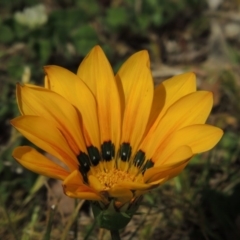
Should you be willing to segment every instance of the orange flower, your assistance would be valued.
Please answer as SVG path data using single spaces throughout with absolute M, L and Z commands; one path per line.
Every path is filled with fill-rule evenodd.
M 30 170 L 46 176 L 62 180 L 65 193 L 71 197 L 97 201 L 103 206 L 108 206 L 111 201 L 119 208 L 126 203 L 133 203 L 144 193 L 158 186 L 181 172 L 194 155 L 208 150 L 214 147 L 223 134 L 221 129 L 205 124 L 213 105 L 212 93 L 205 91 L 196 91 L 196 82 L 194 73 L 182 74 L 166 80 L 154 89 L 150 68 L 149 57 L 147 51 L 140 51 L 130 57 L 123 65 L 115 77 L 108 61 L 101 48 L 96 45 L 80 65 L 76 75 L 66 69 L 56 66 L 48 66 L 44 68 L 46 73 L 44 88 L 31 85 L 17 85 L 17 95 L 18 105 L 22 116 L 16 118 L 11 121 L 12 125 L 28 139 L 40 148 L 58 158 L 66 167 L 60 166 L 50 160 L 33 148 L 28 146 L 22 146 L 15 149 L 13 155 L 18 162 Z

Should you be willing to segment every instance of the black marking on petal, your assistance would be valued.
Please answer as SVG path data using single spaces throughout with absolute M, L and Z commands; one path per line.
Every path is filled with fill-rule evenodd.
M 154 166 L 154 164 L 150 158 L 149 160 L 147 160 L 143 167 L 142 173 L 143 173 L 148 169 Z
M 85 182 L 88 182 L 87 174 L 90 169 L 91 164 L 89 158 L 87 154 L 83 152 L 81 152 L 77 157 L 78 160 L 80 164 L 79 169 L 79 170 L 81 173 Z
M 129 160 L 131 156 L 132 148 L 129 143 L 122 143 L 120 147 L 120 156 L 121 160 L 126 161 L 128 161 Z
M 83 152 L 82 152 L 77 156 L 78 162 L 79 160 L 80 165 L 86 173 L 90 170 L 90 166 L 91 166 L 89 158 L 87 154 Z
M 116 157 L 115 156 L 115 148 L 114 144 L 110 141 L 105 141 L 101 146 L 102 156 L 103 160 L 109 161 L 113 159 L 112 158 Z
M 140 168 L 144 162 L 145 160 L 145 153 L 141 150 L 139 150 L 136 154 L 134 158 L 133 162 L 135 166 Z
M 101 159 L 101 158 L 98 148 L 97 148 L 93 146 L 89 146 L 88 148 L 87 146 L 87 150 L 89 155 L 90 160 L 93 166 L 94 164 L 94 166 L 98 165 L 98 164 Z
M 87 174 L 84 169 L 84 167 L 80 166 L 79 165 L 79 170 L 83 178 L 84 182 L 88 183 L 88 178 Z

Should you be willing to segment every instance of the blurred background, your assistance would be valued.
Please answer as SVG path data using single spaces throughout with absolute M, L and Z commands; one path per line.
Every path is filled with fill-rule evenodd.
M 223 129 L 225 133 L 221 141 L 212 151 L 195 157 L 180 176 L 172 180 L 146 196 L 140 209 L 141 215 L 136 216 L 122 233 L 123 239 L 195 240 L 240 240 L 240 142 L 239 138 L 240 98 L 240 0 L 232 0 L 96 0 L 20 0 L 16 1 L 0 0 L 0 7 L 0 213 L 0 239 L 9 240 L 33 240 L 44 239 L 45 228 L 52 226 L 51 239 L 109 239 L 108 232 L 97 228 L 94 224 L 88 203 L 67 198 L 62 192 L 61 183 L 34 174 L 24 169 L 14 161 L 10 154 L 17 145 L 31 144 L 10 126 L 9 120 L 19 115 L 15 97 L 15 86 L 17 82 L 43 85 L 43 66 L 49 64 L 59 65 L 76 72 L 80 62 L 92 47 L 97 44 L 101 45 L 116 72 L 126 58 L 138 50 L 147 49 L 150 53 L 152 73 L 156 84 L 174 75 L 189 71 L 195 72 L 198 80 L 198 88 L 214 92 L 214 106 L 208 122 Z M 51 206 L 57 206 L 53 212 Z

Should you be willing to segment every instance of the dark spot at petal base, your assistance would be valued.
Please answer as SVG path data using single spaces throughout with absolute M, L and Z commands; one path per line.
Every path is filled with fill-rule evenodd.
M 88 156 L 86 153 L 81 152 L 77 157 L 78 160 L 80 164 L 79 169 L 79 170 L 81 173 L 83 177 L 85 182 L 88 182 L 87 175 L 87 174 L 90 169 L 91 164 Z
M 145 153 L 141 150 L 139 150 L 136 154 L 134 158 L 133 162 L 135 166 L 140 168 L 144 162 L 145 160 Z
M 96 147 L 92 146 L 88 147 L 87 148 L 87 149 L 91 163 L 92 163 L 92 165 L 96 166 L 100 162 L 101 158 L 99 151 Z
M 147 160 L 143 167 L 142 173 L 143 173 L 148 169 L 154 166 L 154 164 L 151 159 L 149 160 Z
M 108 141 L 104 142 L 101 146 L 102 156 L 103 160 L 108 161 L 112 160 L 113 157 L 114 159 L 115 155 L 115 148 L 114 144 L 110 141 Z
M 122 143 L 120 147 L 120 156 L 121 160 L 126 161 L 128 161 L 129 160 L 131 156 L 132 148 L 129 143 Z

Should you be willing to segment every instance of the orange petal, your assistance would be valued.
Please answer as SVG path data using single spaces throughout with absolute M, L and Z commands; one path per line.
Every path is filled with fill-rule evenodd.
M 136 182 L 122 182 L 118 184 L 117 183 L 116 187 L 124 189 L 135 190 L 147 190 L 152 188 L 152 186 L 148 184 L 144 183 Z
M 85 184 L 84 184 L 82 176 L 79 172 L 80 171 L 76 170 L 73 172 L 65 179 L 63 183 L 63 187 L 64 191 L 67 196 L 75 198 L 79 198 L 89 200 L 94 200 L 98 201 L 101 200 L 101 197 L 90 187 Z
M 185 96 L 173 104 L 167 111 L 163 117 L 158 123 L 158 118 L 151 128 L 143 142 L 140 149 L 146 153 L 146 158 L 151 159 L 157 149 L 162 143 L 162 142 L 168 138 L 170 134 L 177 130 L 189 125 L 199 124 L 203 124 L 206 120 L 209 115 L 213 103 L 212 94 L 211 92 L 201 91 L 197 91 L 199 92 L 192 93 Z M 152 159 L 154 162 L 158 159 Z
M 50 89 L 50 83 L 47 75 L 45 75 L 44 80 L 44 86 L 46 89 Z
M 188 146 L 182 146 L 177 149 L 173 151 L 171 155 L 164 159 L 159 159 L 152 168 L 148 169 L 144 174 L 144 181 L 146 182 L 150 182 L 165 178 L 169 176 L 173 170 L 179 167 L 184 165 L 185 167 L 185 163 L 193 156 L 193 154 L 190 147 Z
M 94 97 L 90 90 L 80 78 L 76 75 L 64 68 L 57 66 L 45 66 L 44 69 L 47 75 L 47 83 L 45 87 L 59 94 L 69 101 L 73 105 L 76 107 L 81 115 L 84 127 L 87 135 L 84 138 L 88 140 L 87 144 L 95 146 L 100 150 L 100 144 L 98 123 L 97 116 L 96 102 Z
M 207 151 L 214 147 L 218 142 L 221 138 L 223 134 L 222 130 L 216 127 L 208 125 L 202 124 L 198 124 L 200 125 L 194 125 L 185 127 L 175 132 L 159 147 L 158 151 L 154 154 L 154 158 L 159 159 L 165 159 L 172 152 L 176 149 L 182 145 L 186 145 L 190 147 L 193 153 L 194 154 L 195 154 Z
M 107 191 L 110 196 L 114 198 L 117 198 L 115 199 L 123 204 L 130 201 L 133 197 L 133 196 L 132 192 L 128 189 L 125 189 L 121 187 L 116 186 Z
M 156 119 L 161 119 L 162 117 L 166 112 L 166 111 L 171 105 L 184 96 L 194 92 L 196 91 L 196 77 L 194 73 L 189 72 L 189 73 L 180 74 L 173 77 L 164 81 L 156 87 L 154 91 L 154 95 L 151 112 L 147 130 L 148 129 L 149 129 Z
M 88 181 L 90 186 L 98 192 L 100 192 L 104 190 L 104 185 L 102 185 L 98 179 L 98 178 L 93 175 L 88 175 Z
M 101 143 L 112 141 L 116 149 L 118 149 L 120 140 L 121 118 L 121 109 L 119 95 L 116 82 L 110 65 L 104 53 L 100 47 L 96 45 L 85 58 L 80 65 L 77 74 L 86 84 L 90 89 L 96 98 L 98 109 L 99 128 L 100 128 Z
M 35 116 L 22 116 L 11 120 L 11 124 L 29 140 L 36 145 L 45 151 L 58 158 L 68 166 L 70 170 L 75 170 L 79 164 L 74 153 L 73 153 L 65 139 L 61 133 L 52 122 L 45 119 L 41 117 Z
M 48 90 L 44 88 L 35 88 L 24 86 L 20 86 L 18 83 L 17 88 L 17 93 L 18 105 L 21 112 L 25 115 L 29 115 L 40 116 L 44 118 L 53 122 L 59 130 L 63 133 L 69 144 L 76 154 L 78 154 L 79 150 L 85 151 L 85 145 L 84 141 L 80 127 L 80 120 L 78 115 L 74 107 L 64 98 L 58 94 Z
M 168 166 L 166 167 L 173 165 L 191 158 L 193 155 L 192 149 L 188 146 L 186 145 L 182 145 L 175 149 L 172 149 L 172 152 L 166 156 L 161 156 L 155 164 L 154 166 L 156 167 L 160 166 L 163 167 Z
M 149 57 L 147 51 L 141 51 L 131 56 L 123 65 L 120 69 L 115 78 L 119 78 L 122 84 L 124 93 L 125 101 L 125 109 L 123 118 L 122 137 L 121 142 L 125 143 L 129 143 L 132 148 L 132 152 L 135 152 L 140 142 L 145 131 L 148 120 L 152 102 L 153 96 L 153 80 L 151 74 L 150 68 Z
M 38 152 L 34 149 L 28 146 L 20 146 L 22 147 L 17 147 L 13 152 L 13 157 L 23 166 L 31 171 L 32 171 L 39 174 L 52 178 L 63 180 L 69 175 L 69 172 L 67 171 L 63 168 L 51 161 L 47 158 Z
M 157 173 L 151 177 L 151 178 L 147 181 L 151 183 L 157 181 L 162 180 L 162 183 L 176 176 L 181 173 L 181 171 L 185 168 L 189 161 L 185 160 L 187 161 L 185 161 L 180 164 L 180 163 L 166 171 L 164 171 Z M 160 166 L 159 168 L 161 168 Z

